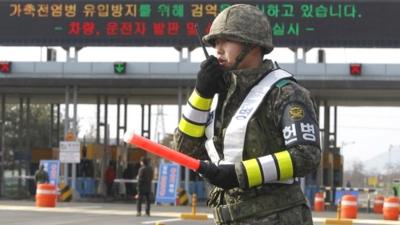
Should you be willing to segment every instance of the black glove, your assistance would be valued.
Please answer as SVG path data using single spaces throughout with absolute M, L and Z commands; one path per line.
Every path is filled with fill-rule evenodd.
M 239 185 L 235 170 L 235 166 L 233 164 L 231 165 L 221 165 L 217 166 L 214 164 L 208 161 L 200 161 L 200 166 L 197 172 L 209 182 L 209 183 L 214 185 L 223 189 L 230 189 L 235 187 L 239 187 Z
M 226 84 L 224 76 L 226 76 L 225 70 L 223 68 L 219 63 L 216 57 L 211 55 L 211 56 L 201 63 L 200 70 L 197 75 L 196 89 L 202 97 L 207 98 L 212 98 L 216 93 L 220 93 L 226 89 Z

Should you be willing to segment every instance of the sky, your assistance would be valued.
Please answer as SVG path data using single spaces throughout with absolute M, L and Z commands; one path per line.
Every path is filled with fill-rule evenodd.
M 345 159 L 345 169 L 351 167 L 351 163 L 356 160 L 365 161 L 381 153 L 389 150 L 390 146 L 400 146 L 400 107 L 338 107 L 338 146 L 342 148 L 342 153 Z M 107 62 L 118 61 L 141 62 L 179 62 L 179 54 L 175 49 L 166 47 L 87 47 L 79 51 L 78 60 L 82 62 Z M 370 48 L 366 49 L 346 48 L 324 48 L 326 52 L 326 63 L 393 63 L 400 64 L 400 49 L 386 49 Z M 0 60 L 17 61 L 45 61 L 45 47 L 0 47 Z M 86 113 L 96 109 L 94 105 L 79 105 L 78 110 L 81 131 L 79 136 L 83 137 L 90 129 L 91 124 L 95 124 L 96 119 L 94 113 Z M 172 133 L 178 123 L 176 106 L 163 106 L 164 126 L 166 133 Z M 287 48 L 277 48 L 266 57 L 281 63 L 289 63 L 294 62 L 294 53 Z M 128 108 L 128 129 L 139 129 L 134 124 L 140 124 L 138 117 L 133 115 L 140 115 L 139 106 L 131 104 Z M 191 62 L 201 62 L 204 58 L 203 51 L 199 48 L 191 52 Z M 317 48 L 307 51 L 306 62 L 311 63 L 317 62 Z M 58 61 L 66 61 L 66 51 L 56 46 Z M 116 107 L 111 105 L 109 109 L 109 121 L 116 117 Z M 152 118 L 152 128 L 156 127 L 156 119 Z M 110 124 L 111 131 L 116 130 L 115 125 Z M 213 49 L 208 48 L 209 53 L 214 54 Z M 153 115 L 157 114 L 157 110 L 152 109 Z M 111 132 L 111 137 L 115 137 L 115 132 Z M 161 129 L 161 122 L 157 128 Z

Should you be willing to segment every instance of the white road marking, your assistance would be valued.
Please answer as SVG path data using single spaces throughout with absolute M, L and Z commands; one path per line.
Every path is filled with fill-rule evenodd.
M 94 209 L 94 207 L 66 207 L 44 208 L 32 206 L 20 206 L 4 205 L 0 205 L 0 210 L 9 211 L 25 211 L 48 212 L 71 213 L 93 214 L 110 215 L 120 215 L 135 216 L 136 212 L 133 211 L 104 209 Z M 149 224 L 157 222 L 170 221 L 179 221 L 181 213 L 175 212 L 152 212 L 152 216 L 159 217 L 165 217 L 173 219 L 157 220 L 143 222 L 143 224 Z M 369 219 L 353 219 L 353 224 L 369 224 L 392 225 L 400 225 L 400 221 L 383 220 Z M 313 222 L 325 223 L 327 218 L 317 217 L 313 217 Z M 208 218 L 213 218 L 211 214 L 207 214 Z M 331 219 L 336 219 L 334 218 L 328 218 Z
M 384 220 L 365 219 L 364 219 L 354 219 L 352 220 L 353 224 L 371 224 L 388 225 L 400 225 L 400 221 Z M 329 219 L 327 218 L 313 217 L 313 222 L 325 223 L 326 219 Z M 328 218 L 331 219 L 336 219 L 334 218 Z
M 135 216 L 137 213 L 132 210 L 128 210 L 130 211 L 124 210 L 102 209 L 94 209 L 78 207 L 58 207 L 50 208 L 30 206 L 18 206 L 4 205 L 0 205 L 0 210 L 17 211 L 27 211 L 48 212 L 71 213 L 93 214 L 114 215 L 124 215 Z M 177 212 L 162 212 L 152 211 L 151 215 L 157 217 L 180 218 L 181 213 Z M 208 214 L 208 218 L 212 218 L 212 214 Z
M 159 220 L 146 221 L 141 223 L 144 224 L 154 224 L 160 222 L 171 222 L 176 221 L 180 221 L 183 219 L 177 218 L 173 219 L 169 219 Z

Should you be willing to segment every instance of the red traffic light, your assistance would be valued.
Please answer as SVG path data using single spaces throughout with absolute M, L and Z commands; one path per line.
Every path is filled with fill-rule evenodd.
M 11 62 L 0 62 L 0 73 L 6 73 L 4 74 L 8 73 L 11 73 Z
M 353 63 L 355 64 L 350 64 L 350 74 L 353 75 L 357 76 L 361 75 L 362 71 L 362 66 L 361 64 Z

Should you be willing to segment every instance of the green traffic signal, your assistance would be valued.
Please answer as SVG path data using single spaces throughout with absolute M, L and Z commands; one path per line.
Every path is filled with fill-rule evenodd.
M 114 73 L 119 74 L 125 74 L 126 72 L 126 62 L 115 62 L 114 65 Z

